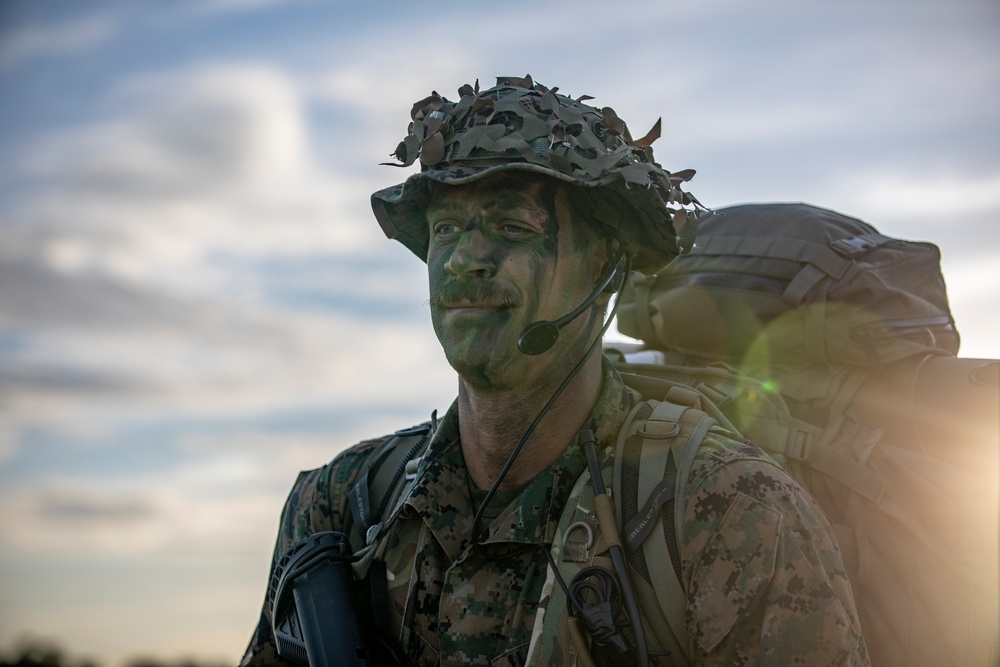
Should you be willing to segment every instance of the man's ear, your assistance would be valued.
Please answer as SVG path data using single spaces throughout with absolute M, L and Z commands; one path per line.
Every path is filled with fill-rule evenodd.
M 614 269 L 619 259 L 622 245 L 619 240 L 601 235 L 607 229 L 598 223 L 592 221 L 589 212 L 581 210 L 579 201 L 570 196 L 566 186 L 562 186 L 558 191 L 554 199 L 555 214 L 562 225 L 564 220 L 575 227 L 574 233 L 585 235 L 592 252 L 592 266 L 593 286 L 597 287 Z M 616 276 L 604 291 L 609 295 L 615 293 L 621 288 L 624 278 L 624 274 Z M 611 297 L 603 297 L 598 298 L 598 303 L 606 303 Z M 600 226 L 601 232 L 594 228 Z M 594 226 L 583 231 L 589 225 Z
M 611 272 L 615 271 L 623 258 L 621 252 L 621 243 L 617 239 L 607 238 L 597 242 L 595 250 L 595 274 L 597 278 L 595 285 L 600 284 Z M 624 269 L 620 267 L 619 271 L 603 291 L 608 294 L 613 294 L 620 290 L 624 280 Z

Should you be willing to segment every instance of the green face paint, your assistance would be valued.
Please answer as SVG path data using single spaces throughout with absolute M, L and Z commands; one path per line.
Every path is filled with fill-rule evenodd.
M 565 365 L 561 357 L 576 356 L 586 342 L 583 338 L 598 317 L 582 318 L 578 327 L 547 354 L 553 356 L 540 365 L 540 358 L 529 359 L 515 348 L 521 329 L 537 320 L 559 318 L 584 300 L 595 283 L 592 244 L 579 240 L 586 235 L 556 214 L 555 197 L 543 179 L 495 178 L 467 186 L 440 188 L 427 210 L 430 239 L 428 257 L 431 314 L 434 329 L 450 363 L 466 381 L 483 387 L 508 388 L 530 385 L 545 366 L 558 373 Z

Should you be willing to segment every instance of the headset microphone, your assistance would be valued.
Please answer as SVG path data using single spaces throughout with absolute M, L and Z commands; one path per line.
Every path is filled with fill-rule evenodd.
M 622 270 L 625 257 L 624 252 L 617 260 L 614 268 L 601 282 L 590 296 L 579 306 L 567 315 L 561 317 L 554 321 L 537 321 L 526 326 L 519 335 L 517 346 L 522 353 L 531 356 L 542 354 L 551 348 L 558 338 L 561 328 L 583 313 L 612 282 Z

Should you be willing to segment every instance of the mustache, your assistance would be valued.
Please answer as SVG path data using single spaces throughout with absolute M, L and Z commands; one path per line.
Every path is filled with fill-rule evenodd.
M 460 302 L 467 301 L 473 304 L 498 308 L 514 308 L 521 305 L 521 297 L 513 287 L 500 283 L 496 283 L 483 279 L 463 280 L 465 281 L 449 280 L 437 286 L 435 293 L 429 300 L 429 304 L 434 307 L 447 307 Z

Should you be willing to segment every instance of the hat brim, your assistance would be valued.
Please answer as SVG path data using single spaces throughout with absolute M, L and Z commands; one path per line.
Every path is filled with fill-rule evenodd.
M 599 221 L 613 229 L 616 237 L 624 243 L 626 250 L 633 258 L 633 268 L 647 274 L 654 273 L 665 266 L 681 252 L 671 217 L 655 189 L 628 185 L 615 171 L 596 178 L 581 178 L 538 164 L 510 161 L 492 164 L 452 166 L 446 169 L 425 171 L 411 175 L 405 182 L 377 191 L 370 196 L 374 214 L 386 236 L 401 243 L 426 263 L 429 239 L 426 211 L 430 196 L 429 184 L 433 182 L 451 185 L 464 185 L 491 175 L 514 171 L 534 173 L 586 188 L 608 188 L 618 194 L 626 211 L 615 211 L 613 215 L 596 215 Z

